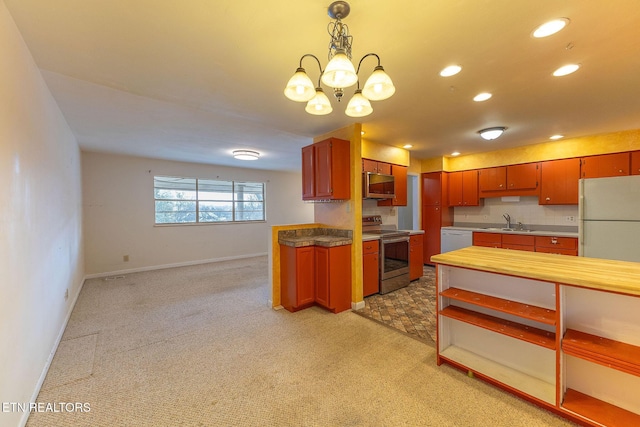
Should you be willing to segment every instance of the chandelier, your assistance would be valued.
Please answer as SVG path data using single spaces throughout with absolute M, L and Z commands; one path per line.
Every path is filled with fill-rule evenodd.
M 384 100 L 392 96 L 395 92 L 395 87 L 381 65 L 379 56 L 374 53 L 368 53 L 361 58 L 356 69 L 351 61 L 352 38 L 346 24 L 342 23 L 342 19 L 347 17 L 350 11 L 350 5 L 344 1 L 334 1 L 328 8 L 328 15 L 335 20 L 328 24 L 328 32 L 331 37 L 329 45 L 328 57 L 329 61 L 324 71 L 319 60 L 314 54 L 304 54 L 301 58 L 298 68 L 287 84 L 284 91 L 285 96 L 293 101 L 307 103 L 305 110 L 310 114 L 317 115 L 325 115 L 332 112 L 331 103 L 321 87 L 320 82 L 333 89 L 335 98 L 340 102 L 344 94 L 344 89 L 356 85 L 355 93 L 348 103 L 345 112 L 350 117 L 362 117 L 371 114 L 373 110 L 370 101 Z M 358 74 L 363 60 L 371 56 L 377 58 L 377 65 L 361 89 Z M 308 57 L 314 58 L 319 66 L 320 74 L 317 85 L 313 84 L 302 65 L 302 60 Z

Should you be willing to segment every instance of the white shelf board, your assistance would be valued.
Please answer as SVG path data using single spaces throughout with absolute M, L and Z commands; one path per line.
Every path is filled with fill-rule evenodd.
M 469 351 L 456 346 L 450 346 L 440 353 L 440 355 L 506 385 L 523 392 L 552 405 L 555 405 L 556 392 L 555 385 L 492 361 Z

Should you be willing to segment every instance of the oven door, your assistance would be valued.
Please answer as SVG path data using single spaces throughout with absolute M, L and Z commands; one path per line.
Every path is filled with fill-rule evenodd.
M 380 268 L 381 272 L 381 280 L 380 293 L 383 294 L 407 286 L 409 282 L 409 236 L 404 236 L 395 238 L 382 239 L 382 247 Z

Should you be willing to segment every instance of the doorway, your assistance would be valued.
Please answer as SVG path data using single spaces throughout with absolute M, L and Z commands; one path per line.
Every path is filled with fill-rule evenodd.
M 418 196 L 419 187 L 418 180 L 419 176 L 415 175 L 407 175 L 407 205 L 398 207 L 397 211 L 398 213 L 398 228 L 402 230 L 420 230 L 420 218 L 418 208 L 419 201 Z

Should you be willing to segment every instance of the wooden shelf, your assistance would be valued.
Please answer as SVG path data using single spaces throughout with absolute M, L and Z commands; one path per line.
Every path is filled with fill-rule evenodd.
M 470 310 L 450 305 L 439 312 L 441 315 L 477 326 L 537 345 L 553 350 L 555 350 L 555 333 L 521 324 Z
M 640 415 L 634 413 L 592 397 L 572 389 L 567 389 L 562 406 L 563 409 L 571 412 L 609 427 L 621 427 L 636 426 L 640 425 Z
M 491 296 L 456 288 L 449 288 L 440 293 L 441 295 L 452 299 L 469 303 L 494 310 L 550 325 L 556 325 L 556 311 L 540 307 Z
M 568 329 L 565 334 L 562 343 L 562 349 L 564 353 L 573 356 L 640 377 L 640 347 L 609 339 L 586 333 L 575 330 Z
M 481 356 L 465 349 L 455 346 L 450 346 L 440 353 L 441 357 L 473 371 L 491 378 L 498 382 L 516 390 L 519 390 L 535 398 L 555 406 L 555 384 L 550 383 L 517 370 L 506 366 Z

